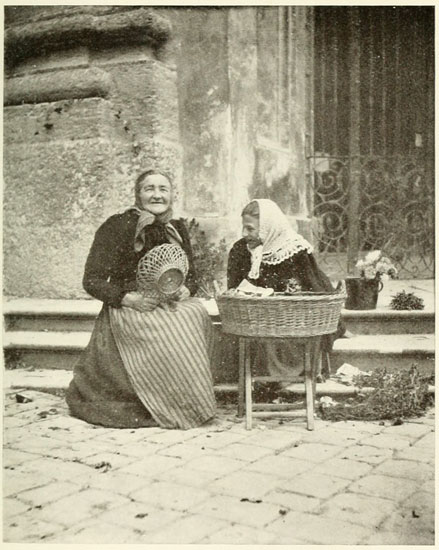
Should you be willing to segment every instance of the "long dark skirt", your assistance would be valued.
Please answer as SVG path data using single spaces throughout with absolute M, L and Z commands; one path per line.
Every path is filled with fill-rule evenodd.
M 133 388 L 116 345 L 111 329 L 108 308 L 104 305 L 98 317 L 89 343 L 74 368 L 74 377 L 67 391 L 66 400 L 72 415 L 92 424 L 98 424 L 106 427 L 125 428 L 158 426 L 151 415 L 139 399 Z

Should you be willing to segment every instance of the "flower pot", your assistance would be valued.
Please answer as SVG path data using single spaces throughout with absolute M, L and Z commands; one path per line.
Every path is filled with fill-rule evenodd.
M 361 277 L 349 277 L 345 279 L 347 296 L 345 304 L 345 309 L 354 310 L 361 310 L 376 309 L 378 294 L 383 289 L 383 282 L 378 278 L 372 279 L 368 279 Z

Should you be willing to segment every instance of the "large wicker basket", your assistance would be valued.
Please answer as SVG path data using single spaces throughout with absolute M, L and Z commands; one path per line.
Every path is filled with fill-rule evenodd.
M 218 307 L 224 332 L 243 336 L 260 337 L 303 337 L 329 334 L 336 331 L 342 308 L 346 295 L 343 289 L 339 292 L 330 294 L 316 293 L 299 293 L 291 295 L 275 295 L 266 298 L 242 295 L 223 295 L 217 298 Z

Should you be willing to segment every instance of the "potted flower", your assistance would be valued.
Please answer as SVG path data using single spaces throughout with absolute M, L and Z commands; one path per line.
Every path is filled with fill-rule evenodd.
M 393 279 L 397 277 L 397 270 L 389 258 L 383 256 L 381 250 L 375 250 L 368 253 L 365 257 L 357 262 L 356 267 L 360 275 L 359 277 L 350 277 L 346 278 L 347 299 L 344 308 L 354 310 L 375 309 L 377 304 L 378 294 L 383 288 L 383 280 Z

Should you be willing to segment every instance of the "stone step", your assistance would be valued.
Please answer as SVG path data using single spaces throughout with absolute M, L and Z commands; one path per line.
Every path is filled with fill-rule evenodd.
M 3 381 L 4 388 L 8 389 L 64 392 L 68 386 L 72 378 L 72 370 L 31 369 L 6 370 Z M 340 383 L 336 380 L 330 379 L 322 383 L 316 383 L 316 392 L 318 396 L 347 397 L 356 395 L 359 391 L 357 387 Z M 216 395 L 227 394 L 237 395 L 237 384 L 215 384 L 215 391 Z M 303 383 L 296 383 L 288 386 L 284 391 L 292 395 L 305 396 L 305 389 Z M 432 385 L 429 388 L 430 393 L 434 393 L 435 389 Z M 363 392 L 371 389 L 363 388 Z
M 359 335 L 346 339 L 339 339 L 335 342 L 331 361 L 333 371 L 344 363 L 348 363 L 364 371 L 374 371 L 381 367 L 385 367 L 390 371 L 409 367 L 415 362 L 422 374 L 431 375 L 434 371 L 434 361 L 435 343 L 434 334 L 397 334 L 393 335 Z M 81 351 L 87 345 L 90 338 L 90 332 L 81 331 L 77 332 L 46 332 L 24 331 L 11 331 L 4 334 L 4 347 L 6 351 L 6 361 L 9 366 L 24 366 L 38 368 L 63 369 L 71 369 Z
M 5 302 L 3 310 L 6 330 L 11 331 L 56 331 L 63 332 L 70 331 L 77 332 L 82 331 L 87 332 L 92 330 L 95 319 L 101 308 L 101 303 L 94 300 L 62 300 L 16 299 Z M 374 310 L 357 311 L 347 310 L 342 310 L 342 317 L 349 331 L 355 334 L 418 334 L 435 333 L 435 315 L 431 304 L 427 304 L 427 309 L 418 311 L 399 311 L 391 310 L 387 307 L 379 307 Z M 214 301 L 203 301 L 214 323 L 220 323 L 220 319 L 216 305 Z

